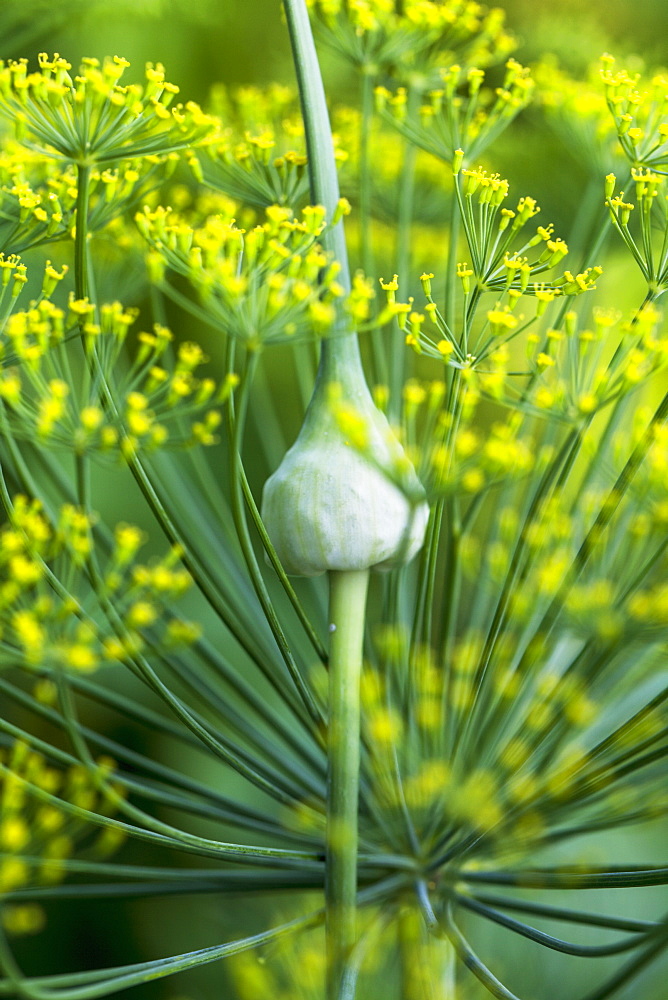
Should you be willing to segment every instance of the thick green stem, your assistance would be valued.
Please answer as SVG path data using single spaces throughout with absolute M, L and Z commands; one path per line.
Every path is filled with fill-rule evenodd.
M 369 570 L 330 573 L 330 690 L 328 740 L 329 762 L 327 804 L 326 901 L 328 971 L 327 1000 L 337 1000 L 346 962 L 356 941 L 355 917 L 356 913 L 359 774 L 360 760 L 360 682 L 366 602 Z
M 308 156 L 311 201 L 325 207 L 328 218 L 332 217 L 337 207 L 340 195 L 331 129 L 323 82 L 306 6 L 304 0 L 283 0 L 299 90 Z M 362 368 L 356 332 L 350 330 L 350 319 L 341 306 L 329 337 L 323 340 L 318 378 L 319 383 L 339 382 L 344 385 L 354 404 L 356 395 L 365 396 L 368 392 Z M 322 242 L 324 247 L 340 265 L 339 279 L 346 293 L 350 290 L 350 275 L 343 220 L 323 233 Z

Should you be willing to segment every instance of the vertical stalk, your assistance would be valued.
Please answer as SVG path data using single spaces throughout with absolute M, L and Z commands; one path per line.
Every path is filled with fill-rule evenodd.
M 411 244 L 410 236 L 413 222 L 415 191 L 415 173 L 417 154 L 417 146 L 405 141 L 402 165 L 398 188 L 396 256 L 399 287 L 404 297 L 410 290 Z M 399 421 L 403 386 L 406 373 L 406 353 L 404 349 L 404 334 L 394 322 L 392 329 L 392 345 L 390 353 L 389 392 L 391 419 Z M 414 86 L 409 86 L 407 105 L 407 112 L 410 117 L 418 102 L 419 94 Z
M 329 693 L 326 877 L 326 925 L 328 961 L 327 1000 L 337 1000 L 347 960 L 356 940 L 356 908 L 359 776 L 360 758 L 360 680 L 369 570 L 330 572 L 330 620 L 331 643 L 329 665 Z
M 329 571 L 331 632 L 328 737 L 328 777 L 325 892 L 327 952 L 327 999 L 337 1000 L 343 987 L 345 968 L 356 940 L 357 853 L 360 752 L 360 679 L 369 571 Z M 305 0 L 283 0 L 299 90 L 306 138 L 312 201 L 322 204 L 331 219 L 340 197 L 325 93 Z M 318 408 L 330 382 L 339 382 L 352 405 L 373 406 L 362 367 L 357 337 L 343 308 L 339 307 L 330 337 L 323 340 L 316 384 L 306 420 Z M 342 221 L 324 233 L 323 246 L 339 262 L 341 283 L 346 291 L 351 288 L 344 229 Z
M 76 299 L 82 299 L 88 296 L 89 292 L 87 247 L 88 237 L 88 211 L 90 195 L 90 166 L 78 164 L 77 169 L 77 204 L 75 242 L 75 271 L 74 278 Z
M 361 115 L 359 139 L 360 145 L 359 208 L 360 248 L 360 263 L 365 273 L 370 274 L 373 269 L 373 250 L 371 242 L 371 149 L 373 118 L 373 100 L 375 81 L 375 66 L 366 63 L 362 68 L 361 91 Z
M 373 64 L 365 63 L 361 69 L 361 114 L 359 136 L 359 259 L 362 270 L 367 276 L 375 273 L 371 228 L 372 177 L 371 154 L 374 90 L 376 79 L 376 68 Z M 389 385 L 389 370 L 384 348 L 385 333 L 381 328 L 374 328 L 371 332 L 371 355 L 373 376 L 376 384 Z
M 340 196 L 330 123 L 323 82 L 305 0 L 283 0 L 298 86 L 307 147 L 311 201 L 324 206 L 329 218 L 333 217 Z M 322 341 L 320 362 L 315 393 L 327 383 L 340 382 L 345 388 L 352 404 L 370 396 L 362 368 L 357 335 L 350 327 L 350 320 L 340 303 L 330 335 Z M 351 284 L 343 219 L 326 230 L 322 238 L 323 247 L 340 265 L 339 279 L 346 293 L 350 292 Z

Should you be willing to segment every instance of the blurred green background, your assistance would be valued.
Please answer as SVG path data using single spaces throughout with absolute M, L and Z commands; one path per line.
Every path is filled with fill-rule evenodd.
M 0 0 L 0 56 L 5 59 L 26 56 L 33 61 L 39 51 L 60 52 L 75 65 L 82 56 L 124 55 L 138 72 L 145 61 L 163 62 L 168 79 L 180 85 L 182 100 L 193 99 L 205 104 L 210 87 L 218 81 L 237 84 L 292 80 L 290 56 L 279 0 L 106 0 Z M 54 909 L 50 923 L 51 952 L 36 954 L 29 939 L 19 947 L 19 958 L 44 971 L 69 967 L 83 955 L 87 964 L 111 965 L 200 947 L 265 926 L 270 919 L 262 901 L 207 898 L 173 902 L 161 900 L 126 908 L 117 902 L 83 902 Z M 527 0 L 507 0 L 507 25 L 518 40 L 517 59 L 526 64 L 551 51 L 573 72 L 582 71 L 606 49 L 621 57 L 638 52 L 652 66 L 668 64 L 668 7 L 665 0 L 557 0 L 551 4 Z M 566 219 L 577 202 L 582 182 L 572 161 L 553 137 L 532 134 L 530 122 L 524 125 L 521 156 L 512 148 L 516 179 L 547 206 L 549 218 L 561 212 Z M 137 988 L 129 995 L 140 1000 L 224 1000 L 235 997 L 220 966 L 185 977 Z M 544 965 L 527 973 L 528 992 L 564 967 L 559 956 L 548 955 Z M 326 74 L 339 93 L 354 92 L 349 72 L 325 57 Z M 639 1000 L 658 997 L 658 973 L 655 968 L 632 995 Z M 579 984 L 578 967 L 566 962 L 566 983 Z M 137 734 L 115 730 L 114 737 L 134 742 Z M 625 857 L 624 834 L 620 834 L 619 857 Z M 660 913 L 662 890 L 656 890 L 656 908 Z M 650 853 L 656 833 L 646 832 Z M 123 857 L 130 862 L 137 848 L 129 848 Z M 504 941 L 494 947 L 503 953 Z

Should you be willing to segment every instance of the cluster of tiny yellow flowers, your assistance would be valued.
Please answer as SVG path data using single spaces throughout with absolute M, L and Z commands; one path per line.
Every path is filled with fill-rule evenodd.
M 485 392 L 497 395 L 496 376 L 491 374 L 468 379 L 469 372 L 464 372 L 464 383 L 455 415 L 448 409 L 445 388 L 442 381 L 427 383 L 412 379 L 405 384 L 403 395 L 403 438 L 406 449 L 431 497 L 476 495 L 501 483 L 523 478 L 535 468 L 537 459 L 531 447 L 521 414 L 512 412 L 502 420 L 495 421 L 483 431 L 479 429 L 479 406 Z M 507 377 L 504 368 L 498 379 L 505 382 Z
M 63 668 L 88 674 L 109 659 L 122 659 L 142 648 L 144 630 L 158 624 L 168 644 L 193 641 L 198 635 L 194 626 L 170 615 L 165 619 L 164 604 L 181 596 L 190 585 L 190 576 L 179 565 L 180 553 L 176 549 L 151 566 L 138 564 L 133 560 L 145 536 L 137 529 L 123 524 L 116 528 L 115 542 L 98 597 L 107 602 L 113 599 L 121 632 L 111 623 L 101 624 L 87 596 L 86 570 L 93 551 L 94 517 L 71 505 L 62 506 L 56 524 L 48 520 L 40 504 L 20 495 L 14 499 L 10 523 L 0 531 L 0 625 L 3 639 L 2 662 L 13 666 L 24 665 L 30 669 Z M 67 586 L 58 582 L 67 567 Z
M 298 92 L 294 86 L 283 83 L 270 82 L 262 87 L 251 85 L 231 87 L 223 83 L 217 83 L 212 87 L 207 107 L 210 111 L 223 121 L 236 123 L 243 129 L 260 130 L 265 126 L 278 129 L 285 124 L 285 132 L 290 135 L 304 136 L 303 122 L 298 113 Z
M 528 222 L 541 211 L 533 197 L 522 196 L 513 210 L 506 205 L 509 193 L 508 181 L 482 168 L 462 169 L 463 154 L 461 149 L 454 154 L 453 169 L 458 178 L 457 191 L 474 274 L 468 276 L 463 269 L 459 273 L 465 295 L 472 292 L 470 277 L 475 277 L 478 288 L 508 293 L 510 307 L 520 294 L 536 295 L 540 314 L 554 295 L 574 295 L 594 286 L 595 279 L 601 272 L 601 268 L 591 268 L 575 277 L 570 271 L 547 282 L 540 280 L 545 273 L 559 265 L 568 252 L 567 243 L 555 236 L 552 224 L 538 226 L 534 234 L 518 247 L 511 246 Z
M 532 369 L 540 375 L 533 382 L 525 398 L 530 405 L 571 420 L 586 419 L 601 409 L 647 383 L 653 375 L 663 370 L 668 362 L 668 340 L 661 328 L 662 315 L 651 303 L 634 315 L 633 320 L 622 322 L 616 312 L 594 307 L 591 325 L 581 327 L 573 311 L 565 313 L 559 329 L 550 328 L 543 334 L 529 333 L 527 337 L 527 353 Z
M 665 173 L 648 167 L 632 167 L 631 174 L 636 201 L 625 200 L 624 190 L 615 194 L 617 178 L 612 172 L 605 177 L 605 203 L 609 211 L 611 221 L 641 270 L 650 294 L 655 297 L 668 287 L 668 246 L 666 238 L 668 231 L 668 215 L 666 209 L 666 200 Z M 639 230 L 640 238 L 633 237 L 632 226 Z
M 512 599 L 513 614 L 517 622 L 526 621 L 543 601 L 551 602 L 557 599 L 573 634 L 600 643 L 630 643 L 644 627 L 647 641 L 652 640 L 651 625 L 657 638 L 666 621 L 665 608 L 661 606 L 662 585 L 661 566 L 640 585 L 633 578 L 634 567 L 653 564 L 665 527 L 666 512 L 659 501 L 641 513 L 635 510 L 632 500 L 620 498 L 612 508 L 610 494 L 589 487 L 576 501 L 559 494 L 544 503 L 524 529 L 523 541 L 531 555 L 531 567 L 515 588 Z M 517 519 L 510 508 L 503 511 L 503 525 L 485 553 L 486 569 L 492 579 L 503 580 L 512 559 L 512 543 Z M 604 572 L 594 564 L 587 570 L 578 569 L 584 543 L 590 551 L 602 552 L 615 533 L 623 537 L 613 556 L 609 555 Z M 607 532 L 592 528 L 609 509 L 611 514 Z
M 16 305 L 16 301 L 27 282 L 27 269 L 18 255 L 0 253 L 0 330 L 4 326 Z M 57 278 L 57 273 L 54 269 L 53 274 Z
M 551 503 L 533 524 L 532 569 L 503 634 L 491 648 L 484 631 L 471 629 L 445 648 L 444 653 L 414 643 L 400 626 L 385 626 L 377 635 L 375 656 L 363 675 L 362 691 L 365 741 L 369 749 L 373 793 L 397 838 L 396 847 L 403 836 L 402 812 L 408 807 L 414 828 L 423 843 L 462 862 L 474 832 L 476 858 L 515 860 L 592 798 L 595 810 L 613 823 L 627 814 L 653 816 L 666 806 L 665 796 L 647 794 L 647 779 L 637 779 L 643 787 L 606 791 L 616 775 L 622 746 L 631 758 L 650 733 L 661 731 L 663 711 L 643 712 L 618 728 L 599 753 L 588 752 L 600 712 L 597 697 L 610 698 L 606 680 L 600 687 L 586 660 L 577 658 L 578 642 L 569 653 L 574 665 L 564 672 L 540 632 L 523 650 L 517 647 L 523 624 L 531 620 L 542 600 L 552 599 L 564 577 L 569 557 L 564 554 L 573 534 L 572 518 Z M 566 614 L 595 620 L 596 641 L 615 643 L 621 635 L 613 616 L 620 589 L 617 581 L 592 581 L 569 589 L 563 607 Z M 516 511 L 511 507 L 502 509 L 496 541 L 488 540 L 488 567 L 470 572 L 471 598 L 480 600 L 491 576 L 501 579 L 506 575 L 518 526 Z M 666 587 L 660 585 L 635 594 L 630 611 L 648 624 L 656 612 L 666 615 Z M 411 675 L 411 702 L 403 700 L 402 676 Z M 618 672 L 620 705 L 627 695 L 623 667 Z M 527 601 L 524 613 L 518 605 Z
M 376 88 L 376 106 L 383 113 L 383 117 L 416 146 L 450 164 L 458 148 L 465 149 L 468 162 L 475 159 L 512 121 L 531 102 L 534 86 L 528 70 L 512 58 L 507 62 L 504 80 L 491 94 L 484 86 L 485 73 L 477 67 L 463 68 L 458 64 L 439 69 L 442 85 L 426 94 L 426 101 L 414 109 L 410 108 L 409 93 L 405 87 L 400 87 L 393 93 L 385 87 Z M 467 89 L 463 95 L 459 91 L 465 84 Z
M 301 934 L 282 938 L 274 947 L 269 962 L 266 957 L 249 952 L 235 956 L 230 963 L 231 974 L 239 1000 L 254 1000 L 259 996 L 270 996 L 279 1000 L 318 1000 L 323 995 L 326 973 L 326 963 L 324 942 L 321 938 L 322 932 L 314 931 L 307 935 Z
M 534 199 L 528 196 L 520 199 L 515 209 L 506 208 L 509 186 L 505 179 L 482 168 L 463 168 L 463 151 L 457 150 L 453 163 L 461 216 L 471 258 L 456 265 L 456 273 L 463 296 L 463 320 L 458 330 L 442 313 L 433 295 L 432 286 L 433 272 L 422 273 L 421 283 L 426 302 L 422 310 L 416 308 L 413 296 L 400 302 L 398 277 L 379 281 L 387 299 L 386 313 L 394 314 L 408 344 L 417 353 L 438 359 L 470 376 L 473 371 L 480 377 L 480 385 L 489 393 L 501 399 L 512 382 L 505 374 L 528 375 L 526 364 L 508 349 L 508 345 L 519 337 L 536 321 L 527 318 L 516 308 L 524 295 L 536 300 L 535 317 L 540 318 L 555 299 L 579 294 L 594 289 L 602 269 L 596 265 L 576 274 L 567 269 L 551 278 L 548 272 L 558 267 L 568 252 L 567 244 L 555 235 L 552 225 L 538 226 L 533 235 L 527 237 L 521 230 L 540 210 Z M 482 323 L 477 317 L 482 307 L 482 295 L 489 292 L 495 294 L 496 302 L 485 309 Z M 541 349 L 538 367 L 546 356 L 545 349 Z
M 303 123 L 299 112 L 296 90 L 276 84 L 264 89 L 249 86 L 232 89 L 219 85 L 212 91 L 210 107 L 220 120 L 220 125 L 210 139 L 198 149 L 186 155 L 197 181 L 240 202 L 263 209 L 275 204 L 288 204 L 294 207 L 304 203 L 308 197 L 307 155 Z M 335 134 L 335 155 L 338 163 L 344 162 L 348 155 L 340 147 Z
M 66 862 L 76 852 L 86 851 L 94 857 L 104 857 L 117 849 L 123 841 L 123 833 L 117 829 L 105 828 L 100 832 L 59 807 L 58 798 L 76 807 L 108 815 L 111 807 L 97 790 L 90 774 L 81 766 L 57 767 L 50 764 L 24 741 L 17 739 L 0 752 L 0 898 L 2 905 L 0 916 L 4 930 L 13 935 L 36 933 L 44 927 L 45 915 L 39 904 L 12 902 L 12 893 L 28 886 L 47 886 L 59 883 L 67 875 Z M 50 704 L 56 697 L 55 685 L 42 680 L 35 689 L 35 697 Z M 107 774 L 114 770 L 114 762 L 104 757 L 96 763 Z M 46 793 L 43 799 L 38 792 Z
M 503 59 L 514 47 L 514 40 L 504 29 L 504 12 L 497 8 L 491 9 L 471 0 L 406 0 L 399 9 L 393 0 L 307 0 L 307 5 L 313 12 L 317 24 L 340 54 L 354 65 L 379 72 L 392 69 L 399 76 L 427 75 L 434 66 L 454 56 L 484 65 Z
M 115 303 L 101 305 L 96 318 L 93 304 L 71 297 L 67 311 L 42 298 L 28 310 L 11 314 L 5 322 L 0 348 L 5 366 L 0 376 L 0 397 L 8 424 L 17 436 L 48 441 L 81 454 L 92 453 L 135 453 L 139 450 L 214 444 L 220 417 L 219 411 L 208 407 L 219 405 L 234 387 L 234 380 L 227 379 L 219 387 L 213 379 L 197 377 L 196 370 L 208 360 L 197 343 L 182 343 L 172 352 L 172 333 L 158 324 L 152 332 L 138 333 L 136 353 L 125 373 L 118 363 L 129 331 L 138 313 Z M 104 406 L 97 388 L 85 382 L 80 390 L 65 379 L 68 335 L 80 327 L 88 353 L 94 349 L 102 360 L 117 402 L 116 413 Z M 48 294 L 66 273 L 47 264 L 43 289 Z M 5 270 L 8 276 L 20 266 L 10 259 Z M 177 434 L 170 434 L 169 425 L 177 424 Z
M 163 558 L 148 564 L 140 564 L 135 561 L 136 554 L 146 540 L 144 534 L 136 527 L 123 523 L 116 526 L 114 534 L 114 547 L 104 578 L 104 596 L 112 601 L 118 618 L 122 621 L 123 629 L 114 636 L 107 636 L 104 641 L 105 656 L 112 659 L 122 659 L 139 651 L 144 647 L 143 633 L 150 628 L 159 627 L 161 635 L 157 640 L 167 649 L 192 643 L 199 637 L 200 629 L 193 623 L 171 615 L 165 617 L 165 604 L 176 600 L 188 590 L 192 582 L 190 575 L 181 565 L 182 551 L 175 547 Z
M 184 148 L 205 137 L 216 123 L 193 102 L 171 106 L 179 88 L 165 80 L 164 69 L 161 65 L 146 64 L 144 84 L 122 84 L 121 79 L 129 63 L 119 56 L 101 62 L 92 58 L 85 58 L 74 76 L 70 75 L 71 64 L 61 56 L 40 54 L 38 71 L 30 71 L 27 59 L 6 63 L 0 61 L 0 112 L 13 122 L 18 140 L 44 154 L 85 166 L 122 159 L 165 154 Z
M 578 295 L 595 287 L 602 268 L 594 267 L 574 276 L 569 270 L 549 282 L 529 282 L 529 278 L 543 272 L 567 252 L 566 243 L 552 239 L 551 229 L 541 229 L 538 240 L 544 240 L 546 245 L 540 257 L 532 262 L 515 251 L 512 256 L 506 251 L 500 268 L 491 267 L 486 280 L 472 281 L 477 273 L 466 263 L 457 264 L 457 272 L 465 299 L 473 302 L 473 308 L 469 309 L 460 334 L 454 333 L 432 296 L 432 273 L 422 274 L 422 286 L 427 302 L 421 313 L 416 309 L 412 297 L 406 302 L 397 301 L 396 294 L 399 287 L 396 274 L 391 281 L 380 280 L 387 297 L 387 305 L 383 318 L 389 315 L 395 316 L 409 346 L 418 354 L 437 359 L 452 367 L 478 375 L 481 386 L 494 395 L 500 395 L 511 382 L 504 375 L 512 373 L 511 356 L 507 348 L 509 343 L 533 323 L 515 309 L 522 295 L 531 295 L 536 301 L 536 316 L 540 317 L 555 298 L 567 295 Z M 479 327 L 473 322 L 480 296 L 483 291 L 500 291 L 501 296 L 493 307 L 486 310 L 484 320 Z M 527 375 L 526 367 L 513 374 Z M 428 331 L 433 324 L 436 336 Z M 530 334 L 527 342 L 534 342 Z
M 147 209 L 137 217 L 138 226 L 150 246 L 149 269 L 153 280 L 164 284 L 166 268 L 187 276 L 206 308 L 209 322 L 213 322 L 226 334 L 239 339 L 251 350 L 257 350 L 264 344 L 323 334 L 330 328 L 335 315 L 335 303 L 344 293 L 337 279 L 338 268 L 326 256 L 318 242 L 327 224 L 324 209 L 319 206 L 307 206 L 297 218 L 290 209 L 275 204 L 266 210 L 264 222 L 246 230 L 237 225 L 235 206 L 230 203 L 226 211 L 205 220 L 200 227 L 194 229 L 167 208 Z M 365 304 L 373 294 L 363 280 L 359 278 L 347 305 L 354 317 L 363 320 L 368 312 Z M 348 204 L 342 201 L 336 215 L 349 211 Z
M 668 153 L 666 143 L 668 136 L 668 111 L 666 102 L 668 95 L 668 75 L 658 74 L 648 81 L 643 81 L 639 74 L 630 74 L 626 69 L 616 69 L 614 57 L 605 53 L 601 59 L 601 77 L 608 106 L 613 118 L 622 151 L 633 166 L 657 168 L 668 164 Z
M 19 253 L 34 245 L 63 238 L 72 233 L 75 227 L 77 192 L 77 171 L 72 163 L 61 164 L 22 147 L 17 143 L 8 143 L 0 155 L 0 203 L 2 210 L 0 230 L 4 244 Z M 88 230 L 99 231 L 120 215 L 140 197 L 146 197 L 176 158 L 177 153 L 164 156 L 152 155 L 139 160 L 130 160 L 115 167 L 91 169 Z
M 343 106 L 333 109 L 332 125 L 335 130 L 335 139 L 340 143 L 339 150 L 345 150 L 345 159 L 342 163 L 340 174 L 341 188 L 352 196 L 356 193 L 361 162 L 361 144 L 366 140 L 368 144 L 368 154 L 375 187 L 383 191 L 383 197 L 390 201 L 398 183 L 404 161 L 405 145 L 398 130 L 391 126 L 386 128 L 382 119 L 375 118 L 370 141 L 359 109 Z M 436 159 L 421 149 L 415 149 L 415 183 L 426 186 L 435 191 L 443 184 L 443 170 Z M 349 238 L 350 224 L 346 226 Z M 441 231 L 434 226 L 434 233 Z M 377 219 L 378 224 L 382 225 L 382 220 Z

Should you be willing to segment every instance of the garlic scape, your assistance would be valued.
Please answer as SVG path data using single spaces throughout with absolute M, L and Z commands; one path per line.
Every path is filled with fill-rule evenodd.
M 375 407 L 365 381 L 356 333 L 340 301 L 330 335 L 323 340 L 316 384 L 299 436 L 263 489 L 262 515 L 270 540 L 288 574 L 312 576 L 327 572 L 329 583 L 329 693 L 327 711 L 327 803 L 325 857 L 325 920 L 327 963 L 327 1000 L 338 1000 L 349 993 L 345 976 L 357 941 L 357 876 L 360 746 L 360 694 L 369 570 L 389 568 L 412 557 L 422 545 L 428 510 L 418 479 L 382 413 Z M 339 189 L 325 94 L 305 0 L 283 0 L 298 83 L 307 144 L 311 202 L 324 205 L 327 217 L 335 220 Z M 323 247 L 340 266 L 339 277 L 346 294 L 351 286 L 342 218 L 323 233 Z
M 288 575 L 316 576 L 324 572 L 370 569 L 387 570 L 412 558 L 422 545 L 428 513 L 423 491 L 414 470 L 383 413 L 376 408 L 363 377 L 355 337 L 328 342 L 315 389 L 297 440 L 264 486 L 262 514 L 269 536 Z
M 388 569 L 413 557 L 421 546 L 428 514 L 423 492 L 416 475 L 386 419 L 373 403 L 363 372 L 356 332 L 351 329 L 351 320 L 339 302 L 336 320 L 329 336 L 323 340 L 317 381 L 299 436 L 263 489 L 262 515 L 270 540 L 288 574 L 312 576 L 327 572 Z M 339 188 L 324 88 L 304 0 L 283 0 L 292 47 L 306 135 L 312 203 L 324 205 L 328 218 L 338 218 Z M 323 233 L 322 245 L 340 266 L 339 279 L 347 294 L 351 287 L 343 222 L 341 218 Z M 341 425 L 331 396 L 339 394 L 339 402 L 356 414 L 357 423 L 363 425 L 364 447 L 350 440 Z

